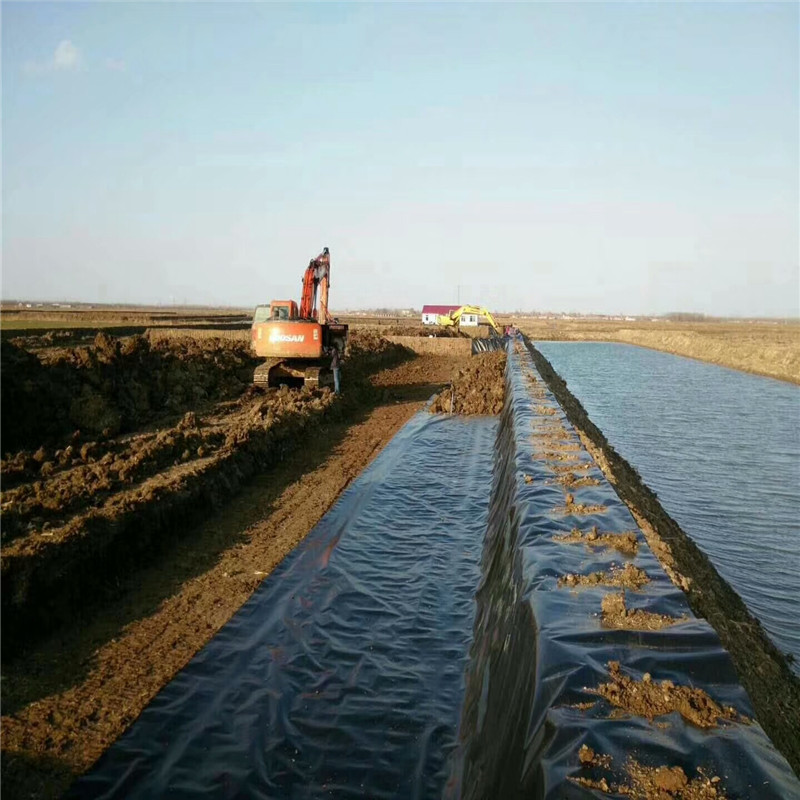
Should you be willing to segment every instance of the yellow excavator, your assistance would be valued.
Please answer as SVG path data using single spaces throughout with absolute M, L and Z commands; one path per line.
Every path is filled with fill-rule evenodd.
M 469 305 L 464 305 L 445 315 L 439 315 L 437 321 L 438 325 L 442 327 L 460 327 L 460 322 L 463 315 L 475 315 L 479 318 L 484 317 L 496 334 L 502 335 L 503 331 L 496 322 L 490 312 L 486 308 Z

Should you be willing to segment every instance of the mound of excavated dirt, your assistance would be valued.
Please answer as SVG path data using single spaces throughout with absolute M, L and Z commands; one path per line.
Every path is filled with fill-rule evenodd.
M 140 335 L 120 340 L 100 332 L 91 346 L 50 350 L 38 357 L 4 341 L 0 355 L 3 386 L 2 440 L 5 452 L 28 446 L 35 449 L 43 444 L 59 442 L 78 430 L 85 436 L 111 435 L 136 428 L 161 414 L 189 409 L 203 401 L 237 397 L 248 384 L 254 361 L 246 343 L 210 339 L 161 341 L 153 344 Z
M 26 369 L 47 389 L 54 374 L 63 374 L 73 385 L 88 386 L 91 396 L 122 415 L 133 385 L 140 385 L 144 401 L 168 389 L 167 408 L 183 386 L 208 386 L 204 399 L 236 394 L 236 398 L 198 404 L 174 425 L 160 429 L 137 428 L 137 432 L 114 437 L 108 430 L 100 437 L 73 435 L 67 444 L 46 442 L 3 461 L 2 536 L 2 594 L 4 654 L 11 653 L 35 633 L 45 632 L 107 591 L 116 576 L 152 559 L 157 549 L 194 522 L 221 506 L 255 473 L 277 464 L 327 419 L 355 407 L 378 392 L 366 379 L 373 370 L 411 357 L 406 349 L 377 336 L 355 335 L 344 366 L 345 394 L 339 399 L 328 389 L 266 389 L 242 382 L 252 375 L 252 360 L 237 344 L 211 340 L 171 339 L 153 346 L 139 336 L 122 342 L 100 335 L 93 347 L 67 351 L 46 364 L 16 348 L 7 352 Z M 239 364 L 247 365 L 247 375 L 238 376 Z M 130 415 L 131 426 L 141 418 Z
M 502 410 L 505 393 L 505 379 L 504 375 L 506 355 L 502 350 L 474 355 L 467 366 L 459 371 L 453 380 L 452 385 L 436 395 L 430 407 L 431 413 L 452 413 L 466 415 L 498 415 Z
M 385 336 L 404 336 L 423 337 L 446 338 L 469 338 L 466 333 L 461 332 L 456 327 L 442 328 L 435 326 L 404 326 L 398 325 L 380 329 L 380 333 Z
M 595 572 L 585 575 L 569 573 L 560 578 L 557 585 L 574 588 L 582 586 L 614 586 L 636 590 L 648 583 L 649 579 L 646 573 L 641 569 L 631 564 L 626 564 L 623 568 L 616 567 L 604 572 Z
M 554 538 L 559 541 L 567 543 L 583 543 L 590 547 L 606 547 L 614 549 L 626 555 L 636 556 L 638 549 L 638 541 L 635 533 L 631 532 L 617 533 L 600 533 L 594 526 L 590 531 L 583 533 L 577 529 L 573 529 L 569 534 L 558 535 Z
M 677 711 L 685 720 L 701 728 L 709 728 L 716 727 L 720 720 L 733 720 L 746 721 L 731 707 L 724 708 L 717 703 L 703 690 L 686 686 L 677 686 L 670 680 L 654 681 L 649 673 L 645 673 L 640 682 L 624 674 L 621 670 L 619 662 L 611 661 L 608 665 L 610 681 L 599 685 L 593 691 L 604 698 L 610 703 L 628 713 L 644 717 L 652 721 L 656 717 Z
M 359 377 L 370 373 L 381 367 L 397 363 L 405 359 L 412 358 L 414 354 L 406 348 L 399 344 L 390 341 L 374 331 L 368 330 L 351 330 L 349 336 L 347 357 L 343 365 L 343 373 L 347 376 L 354 376 Z
M 728 800 L 719 776 L 709 776 L 698 768 L 698 776 L 690 780 L 681 767 L 676 766 L 672 767 L 666 766 L 650 767 L 641 764 L 634 759 L 630 759 L 625 766 L 626 781 L 609 780 L 604 777 L 598 779 L 585 777 L 569 778 L 569 780 L 583 787 L 618 796 L 622 795 L 637 800 Z M 599 768 L 607 770 L 612 769 L 612 758 L 608 755 L 599 755 L 584 744 L 579 752 L 579 759 L 583 768 Z
M 624 590 L 618 594 L 610 594 L 605 596 L 602 601 L 602 623 L 605 627 L 630 630 L 658 630 L 686 621 L 686 617 L 678 618 L 637 609 L 630 609 L 626 606 Z

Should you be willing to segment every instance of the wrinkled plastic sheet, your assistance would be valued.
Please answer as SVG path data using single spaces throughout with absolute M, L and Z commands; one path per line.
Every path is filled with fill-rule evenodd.
M 471 354 L 475 355 L 479 353 L 496 351 L 505 349 L 509 337 L 501 336 L 491 336 L 487 338 L 473 338 L 471 346 Z
M 676 712 L 652 722 L 642 717 L 614 714 L 614 707 L 588 690 L 608 680 L 607 662 L 619 661 L 624 672 L 640 680 L 644 674 L 704 689 L 716 701 L 752 718 L 752 707 L 712 627 L 691 614 L 682 592 L 675 588 L 648 547 L 631 514 L 583 447 L 572 451 L 601 484 L 571 488 L 575 503 L 604 505 L 607 510 L 597 514 L 565 514 L 565 491 L 555 480 L 553 452 L 542 448 L 540 435 L 556 419 L 563 424 L 572 447 L 581 443 L 557 402 L 541 380 L 526 349 L 519 346 L 508 358 L 506 404 L 500 426 L 492 497 L 460 739 L 447 796 L 470 798 L 566 798 L 609 797 L 568 780 L 570 776 L 624 781 L 623 765 L 631 757 L 648 766 L 680 766 L 691 779 L 699 766 L 721 779 L 720 787 L 732 798 L 800 798 L 800 783 L 758 724 L 726 723 L 709 731 L 690 726 Z M 557 579 L 567 573 L 588 574 L 628 560 L 646 571 L 651 580 L 640 592 L 626 591 L 627 606 L 688 619 L 685 623 L 653 632 L 604 629 L 600 623 L 601 600 L 612 588 L 559 589 Z M 553 536 L 576 528 L 586 533 L 594 526 L 609 532 L 635 531 L 640 544 L 638 555 L 631 560 L 614 551 L 558 542 Z M 583 743 L 613 758 L 615 773 L 579 767 L 578 751 Z M 575 705 L 595 702 L 590 710 Z
M 492 481 L 492 454 L 498 423 L 496 419 L 443 417 L 421 412 L 406 424 L 307 537 L 268 578 L 225 627 L 154 700 L 133 725 L 71 789 L 71 797 L 155 798 L 210 797 L 218 798 L 441 797 L 448 774 L 447 758 L 456 745 L 483 543 Z

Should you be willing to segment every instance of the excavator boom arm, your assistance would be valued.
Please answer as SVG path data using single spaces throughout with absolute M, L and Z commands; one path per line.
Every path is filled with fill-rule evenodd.
M 328 320 L 328 299 L 330 264 L 330 256 L 327 246 L 321 254 L 310 262 L 304 274 L 303 285 L 299 314 L 301 319 L 317 319 L 316 311 L 318 290 L 319 289 L 320 308 L 319 319 L 320 323 L 325 324 Z
M 472 314 L 485 318 L 496 333 L 501 334 L 502 332 L 499 326 L 494 319 L 489 310 L 484 307 L 466 305 L 458 308 L 447 315 L 439 316 L 438 323 L 445 327 L 459 325 L 462 315 L 467 314 Z

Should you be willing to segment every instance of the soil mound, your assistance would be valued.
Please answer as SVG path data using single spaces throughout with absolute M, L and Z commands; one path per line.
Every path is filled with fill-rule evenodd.
M 658 630 L 686 621 L 686 618 L 678 618 L 637 609 L 630 609 L 626 606 L 624 590 L 617 594 L 609 594 L 604 597 L 602 603 L 602 623 L 605 627 L 629 630 Z
M 406 359 L 414 357 L 414 353 L 401 345 L 390 341 L 380 334 L 370 330 L 356 330 L 349 333 L 348 351 L 343 369 L 347 375 L 364 376 L 384 366 L 395 364 Z
M 108 436 L 136 428 L 162 414 L 186 410 L 205 400 L 221 400 L 238 396 L 249 382 L 253 361 L 247 343 L 210 339 L 169 340 L 152 343 L 140 335 L 121 340 L 100 331 L 90 346 L 46 351 L 39 357 L 4 340 L 0 354 L 3 388 L 2 439 L 5 451 L 57 442 L 78 430 L 83 434 Z
M 497 415 L 502 411 L 505 393 L 505 379 L 504 375 L 506 355 L 502 350 L 474 355 L 468 365 L 457 373 L 450 387 L 436 395 L 430 407 L 431 413 L 452 413 L 466 415 Z
M 456 327 L 443 328 L 436 326 L 404 326 L 398 325 L 381 329 L 381 334 L 388 336 L 403 336 L 443 338 L 469 338 L 468 335 L 460 331 Z
M 631 532 L 617 533 L 601 533 L 594 527 L 589 531 L 584 533 L 575 528 L 569 533 L 554 537 L 559 541 L 567 543 L 582 543 L 590 547 L 606 547 L 614 549 L 626 555 L 636 556 L 638 549 L 638 541 L 635 533 Z
M 177 338 L 152 343 L 140 335 L 121 341 L 100 333 L 91 347 L 64 350 L 45 361 L 15 347 L 5 350 L 12 375 L 12 387 L 24 395 L 37 386 L 61 399 L 66 421 L 47 438 L 4 460 L 2 516 L 3 649 L 6 656 L 32 637 L 55 627 L 113 588 L 115 577 L 152 560 L 160 547 L 231 498 L 253 475 L 281 461 L 326 420 L 354 409 L 378 391 L 366 379 L 372 371 L 410 357 L 407 350 L 378 336 L 354 336 L 343 368 L 346 392 L 339 398 L 327 389 L 267 389 L 250 384 L 253 362 L 245 345 L 225 340 Z M 58 439 L 57 432 L 74 430 L 76 399 L 93 435 L 77 432 Z M 77 397 L 56 395 L 56 374 Z M 135 432 L 114 436 L 121 427 L 130 426 Z M 34 419 L 31 427 L 41 433 L 40 420 Z M 154 422 L 152 415 L 170 413 Z
M 595 572 L 585 575 L 569 573 L 560 578 L 557 585 L 574 588 L 582 586 L 596 586 L 600 585 L 621 587 L 636 590 L 648 583 L 650 580 L 644 570 L 627 563 L 623 568 L 616 567 L 604 572 Z
M 636 800 L 726 800 L 728 796 L 723 789 L 720 776 L 709 776 L 701 769 L 697 769 L 698 775 L 690 780 L 680 766 L 665 766 L 652 767 L 641 764 L 634 759 L 630 759 L 625 766 L 626 780 L 622 781 L 581 777 L 568 779 L 583 787 L 612 795 L 630 797 Z M 598 755 L 585 744 L 579 752 L 579 759 L 582 767 L 610 770 L 612 766 L 612 758 L 607 755 Z
M 628 713 L 644 717 L 652 721 L 655 717 L 677 712 L 688 722 L 700 728 L 715 728 L 721 720 L 744 720 L 732 707 L 724 708 L 718 704 L 703 690 L 686 686 L 677 686 L 670 680 L 654 681 L 649 673 L 645 673 L 640 682 L 624 674 L 621 670 L 619 662 L 612 661 L 608 663 L 610 681 L 599 685 L 593 691 L 615 706 Z

